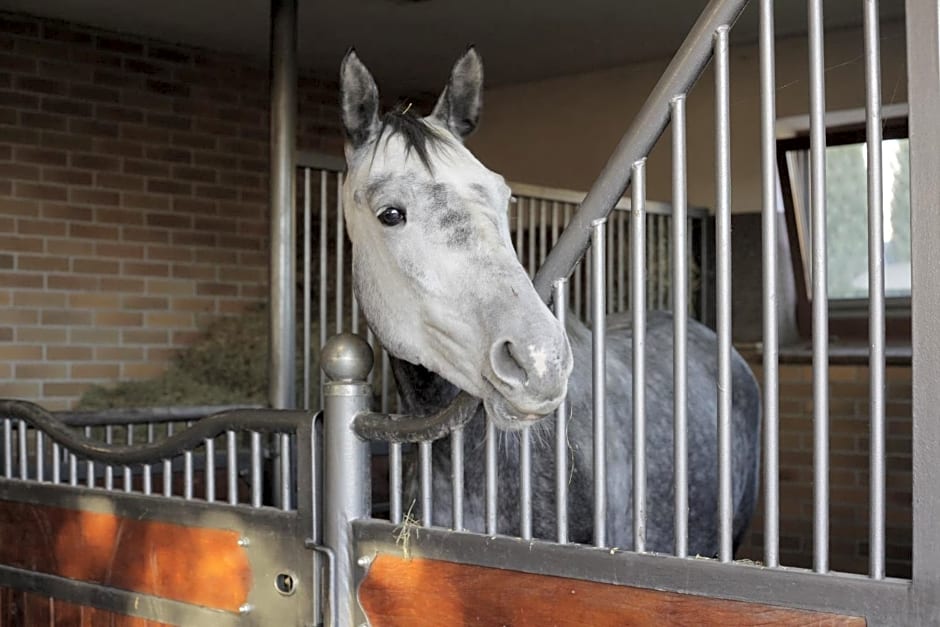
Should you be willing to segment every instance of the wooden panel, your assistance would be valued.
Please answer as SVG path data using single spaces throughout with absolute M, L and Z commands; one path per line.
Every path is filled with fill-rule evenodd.
M 20 591 L 9 588 L 0 588 L 0 627 L 84 627 L 88 626 L 125 627 L 173 627 L 172 625 L 95 608 L 83 606 L 51 598 L 40 594 Z
M 234 612 L 246 602 L 251 583 L 250 565 L 243 548 L 236 544 L 240 534 L 231 530 L 198 528 L 163 522 L 132 519 L 114 515 L 0 500 L 0 563 L 20 568 L 162 597 L 188 603 Z
M 747 625 L 862 627 L 867 623 L 863 618 L 843 616 L 620 586 L 423 559 L 407 560 L 389 555 L 378 555 L 359 589 L 359 599 L 373 627 L 396 626 L 481 625 L 582 627 L 645 626 L 733 627 Z

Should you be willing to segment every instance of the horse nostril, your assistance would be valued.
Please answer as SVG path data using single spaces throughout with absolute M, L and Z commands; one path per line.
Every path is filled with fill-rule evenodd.
M 498 341 L 492 345 L 490 356 L 491 366 L 494 373 L 503 383 L 513 387 L 525 385 L 528 379 L 526 371 L 514 354 L 512 341 Z

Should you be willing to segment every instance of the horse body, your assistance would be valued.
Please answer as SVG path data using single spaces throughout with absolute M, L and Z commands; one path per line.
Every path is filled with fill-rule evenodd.
M 378 90 L 368 70 L 351 51 L 343 62 L 341 81 L 348 170 L 344 185 L 344 216 L 352 244 L 354 290 L 373 331 L 394 357 L 394 370 L 405 410 L 421 415 L 442 409 L 462 389 L 483 400 L 486 413 L 501 430 L 499 448 L 498 529 L 503 534 L 519 530 L 519 451 L 516 432 L 529 425 L 534 437 L 532 477 L 534 536 L 547 539 L 555 537 L 554 420 L 546 419 L 567 395 L 570 414 L 568 425 L 569 479 L 569 538 L 586 543 L 592 539 L 592 472 L 591 331 L 571 315 L 565 330 L 539 298 L 512 249 L 506 209 L 509 191 L 502 178 L 484 167 L 461 143 L 476 125 L 481 108 L 482 64 L 472 48 L 458 61 L 432 115 L 421 119 L 405 108 L 378 116 Z M 717 344 L 714 332 L 690 320 L 687 335 L 689 549 L 692 554 L 717 554 Z M 673 432 L 672 315 L 664 312 L 648 313 L 646 334 L 647 500 L 647 550 L 669 552 L 673 546 Z M 623 314 L 607 318 L 607 539 L 612 546 L 632 548 L 632 328 Z M 760 401 L 756 381 L 737 352 L 732 361 L 732 433 L 734 536 L 741 539 L 756 500 Z M 484 532 L 484 419 L 482 410 L 465 428 L 465 527 Z M 450 450 L 447 438 L 434 444 L 434 524 L 451 524 Z

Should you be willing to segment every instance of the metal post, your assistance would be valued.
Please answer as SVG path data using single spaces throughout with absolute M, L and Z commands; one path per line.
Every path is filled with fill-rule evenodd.
M 633 439 L 633 473 L 634 551 L 645 552 L 647 499 L 646 494 L 646 454 L 645 373 L 646 305 L 646 193 L 645 158 L 633 164 L 632 181 L 631 234 L 631 266 L 630 273 L 633 334 L 632 356 L 633 378 L 632 383 L 634 428 Z
M 361 613 L 356 603 L 355 580 L 350 524 L 353 520 L 369 517 L 371 504 L 370 483 L 370 444 L 360 439 L 353 430 L 353 422 L 358 413 L 370 410 L 371 386 L 365 381 L 373 362 L 373 351 L 363 339 L 351 334 L 341 334 L 330 339 L 321 351 L 321 364 L 328 380 L 324 390 L 324 474 L 323 542 L 335 556 L 332 579 L 335 583 L 335 589 L 331 591 L 332 612 L 337 619 L 335 627 L 352 627 Z
M 908 79 L 912 262 L 913 426 L 913 591 L 919 617 L 918 624 L 940 624 L 940 540 L 937 533 L 937 522 L 940 518 L 940 467 L 937 463 L 937 451 L 940 446 L 940 421 L 937 416 L 940 405 L 940 388 L 937 384 L 937 374 L 940 370 L 940 319 L 937 315 L 940 287 L 936 272 L 940 264 L 940 215 L 938 199 L 940 195 L 940 126 L 937 122 L 940 109 L 940 5 L 937 1 L 906 0 Z
M 297 73 L 296 58 L 297 0 L 271 0 L 270 73 L 271 77 L 270 108 L 270 300 L 269 327 L 270 344 L 269 361 L 270 378 L 269 387 L 269 400 L 272 408 L 291 408 L 295 402 L 294 384 L 295 374 L 294 248 L 295 244 L 294 229 L 294 161 L 297 101 L 296 93 Z
M 591 292 L 592 321 L 592 375 L 594 512 L 594 546 L 605 547 L 607 543 L 606 525 L 607 519 L 607 486 L 606 433 L 606 325 L 605 260 L 605 239 L 606 217 L 594 222 L 592 236 L 591 263 L 593 267 L 593 283 L 589 283 Z

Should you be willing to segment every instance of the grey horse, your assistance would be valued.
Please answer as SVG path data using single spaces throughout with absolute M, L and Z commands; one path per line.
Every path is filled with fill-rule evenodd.
M 393 357 L 393 368 L 405 411 L 423 415 L 445 407 L 461 389 L 483 400 L 485 411 L 499 430 L 498 531 L 517 534 L 520 526 L 518 429 L 532 427 L 533 536 L 552 539 L 556 528 L 554 482 L 554 420 L 543 418 L 568 397 L 569 537 L 573 542 L 590 542 L 593 532 L 591 369 L 591 331 L 572 316 L 564 329 L 538 296 L 512 249 L 506 209 L 510 192 L 502 177 L 483 166 L 462 143 L 476 127 L 482 106 L 482 61 L 472 47 L 458 60 L 432 114 L 420 118 L 409 105 L 380 114 L 378 90 L 372 76 L 352 50 L 341 67 L 341 106 L 346 135 L 347 174 L 343 191 L 345 221 L 352 244 L 354 290 L 373 331 Z M 688 324 L 688 454 L 689 553 L 710 556 L 718 553 L 717 342 L 713 331 L 691 319 Z M 669 553 L 674 549 L 672 313 L 650 312 L 646 328 L 647 504 L 646 550 Z M 632 549 L 632 332 L 629 317 L 618 313 L 607 318 L 607 544 Z M 732 359 L 733 534 L 736 546 L 745 532 L 757 498 L 760 407 L 758 385 L 744 360 L 735 352 Z M 465 427 L 465 528 L 484 532 L 484 411 Z M 442 526 L 451 525 L 450 444 L 446 438 L 433 444 L 433 523 Z

